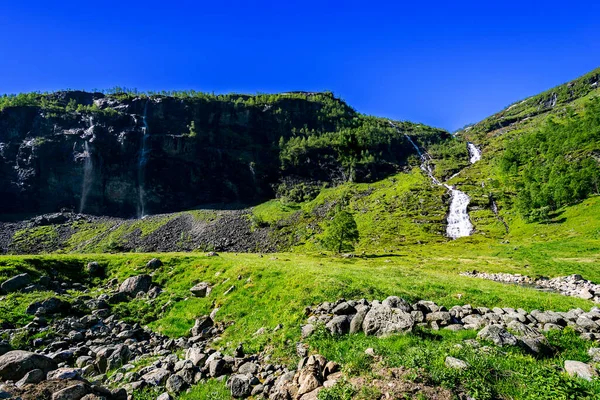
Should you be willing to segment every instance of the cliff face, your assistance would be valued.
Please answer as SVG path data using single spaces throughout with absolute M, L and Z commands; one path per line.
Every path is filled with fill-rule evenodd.
M 185 209 L 206 203 L 247 202 L 272 195 L 271 184 L 278 179 L 278 153 L 276 147 L 279 137 L 289 135 L 290 127 L 310 125 L 314 128 L 324 128 L 313 117 L 320 103 L 291 99 L 283 105 L 287 115 L 279 115 L 257 107 L 240 107 L 230 102 L 166 97 L 115 99 L 96 93 L 69 92 L 55 95 L 52 100 L 68 107 L 69 102 L 95 109 L 75 111 L 68 110 L 55 112 L 40 106 L 9 107 L 0 112 L 0 194 L 3 206 L 2 213 L 42 213 L 67 208 L 88 213 L 128 216 Z
M 339 139 L 330 139 L 338 146 L 323 142 L 318 148 L 306 147 L 306 140 L 293 142 L 302 148 L 294 153 L 294 160 L 285 168 L 280 158 L 281 144 L 293 136 L 306 135 L 311 143 L 327 134 L 354 128 L 363 117 L 329 93 L 309 93 L 267 96 L 189 96 L 185 97 L 114 95 L 70 91 L 38 96 L 34 101 L 0 107 L 0 196 L 2 203 L 0 214 L 38 214 L 58 211 L 63 208 L 84 213 L 129 217 L 183 210 L 206 204 L 237 203 L 248 204 L 274 196 L 277 185 L 283 182 L 337 183 L 353 179 L 348 170 L 360 180 L 368 180 L 398 170 L 411 152 L 400 133 L 395 139 L 383 138 L 371 149 L 379 151 L 377 157 L 368 156 L 367 163 L 343 166 L 340 145 L 357 159 L 364 154 L 352 133 L 347 145 L 341 145 Z M 376 120 L 381 127 L 389 125 L 385 120 Z M 446 132 L 431 130 L 436 135 Z

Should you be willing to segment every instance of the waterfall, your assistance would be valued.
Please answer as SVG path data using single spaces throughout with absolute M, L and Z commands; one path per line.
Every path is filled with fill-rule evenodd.
M 471 235 L 473 230 L 473 226 L 470 220 L 467 209 L 470 201 L 469 196 L 463 192 L 456 189 L 450 186 L 445 186 L 451 191 L 451 202 L 447 222 L 448 223 L 446 231 L 448 237 L 455 239 L 462 237 Z
M 138 164 L 138 201 L 137 214 L 138 218 L 142 218 L 146 216 L 145 181 L 145 168 L 149 151 L 147 148 L 148 136 L 147 111 L 149 99 L 145 102 L 142 120 L 143 124 L 142 131 L 143 134 Z
M 481 159 L 481 152 L 473 143 L 469 142 L 467 142 L 468 151 L 470 156 L 470 160 L 471 164 L 473 164 Z
M 468 215 L 468 207 L 470 200 L 469 196 L 465 193 L 449 185 L 440 182 L 433 174 L 433 169 L 430 162 L 431 158 L 426 152 L 422 152 L 418 146 L 409 135 L 405 134 L 404 135 L 414 148 L 422 161 L 420 167 L 429 177 L 435 185 L 442 185 L 447 188 L 451 195 L 451 201 L 447 221 L 447 227 L 446 232 L 448 237 L 455 239 L 466 236 L 470 236 L 473 230 L 473 226 Z M 478 161 L 481 153 L 473 144 L 468 142 L 469 147 L 469 152 L 471 156 L 471 163 Z M 471 146 L 473 147 L 475 153 L 471 153 Z M 392 127 L 397 128 L 391 121 L 390 123 Z
M 83 157 L 84 161 L 84 170 L 82 187 L 82 191 L 80 201 L 79 213 L 83 213 L 89 193 L 91 187 L 93 170 L 93 165 L 89 146 L 89 142 L 86 140 L 84 143 L 84 150 L 81 156 Z

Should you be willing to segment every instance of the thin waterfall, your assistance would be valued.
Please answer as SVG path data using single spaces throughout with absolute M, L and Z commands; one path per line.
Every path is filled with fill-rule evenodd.
M 145 168 L 149 151 L 147 144 L 149 136 L 149 131 L 147 121 L 147 111 L 149 99 L 145 102 L 142 119 L 143 125 L 142 129 L 143 135 L 142 139 L 138 165 L 138 203 L 137 212 L 138 218 L 142 218 L 146 216 L 145 182 Z
M 472 165 L 473 164 L 478 161 L 481 160 L 481 151 L 472 143 L 471 142 L 467 142 L 467 146 L 470 157 L 470 161 Z
M 84 143 L 84 150 L 82 154 L 84 161 L 84 170 L 82 187 L 82 191 L 80 201 L 79 214 L 84 212 L 88 195 L 91 188 L 93 173 L 93 165 L 89 143 L 87 140 Z
M 447 236 L 453 239 L 471 235 L 473 231 L 473 227 L 468 214 L 468 207 L 470 200 L 468 195 L 452 186 L 440 182 L 433 174 L 433 169 L 431 165 L 431 158 L 427 153 L 422 151 L 409 135 L 403 134 L 415 149 L 421 160 L 420 169 L 426 173 L 435 185 L 442 185 L 447 188 L 451 195 L 451 201 L 447 221 L 448 224 L 446 230 Z M 480 151 L 473 145 L 477 151 L 480 158 Z M 392 127 L 397 128 L 391 121 Z M 470 159 L 473 160 L 473 154 Z M 478 158 L 472 163 L 480 159 Z

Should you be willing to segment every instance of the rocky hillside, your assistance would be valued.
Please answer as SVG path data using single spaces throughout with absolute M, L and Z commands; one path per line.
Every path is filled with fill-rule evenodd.
M 116 91 L 110 94 L 69 91 L 49 94 L 26 94 L 0 97 L 0 194 L 4 219 L 14 219 L 16 215 L 38 215 L 63 209 L 97 215 L 131 217 L 192 209 L 200 205 L 241 203 L 248 205 L 280 195 L 302 199 L 310 197 L 321 187 L 352 181 L 372 181 L 401 170 L 414 150 L 404 137 L 405 133 L 422 137 L 425 143 L 438 143 L 451 138 L 447 132 L 409 123 L 396 123 L 398 129 L 391 127 L 387 120 L 363 116 L 330 93 L 292 93 L 273 95 L 209 95 L 197 93 L 176 93 L 145 95 Z

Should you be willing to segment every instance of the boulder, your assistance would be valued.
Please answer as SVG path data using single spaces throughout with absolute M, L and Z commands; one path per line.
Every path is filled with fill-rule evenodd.
M 448 368 L 462 370 L 467 369 L 469 368 L 469 364 L 464 361 L 454 357 L 448 356 L 447 356 L 445 360 L 445 366 Z
M 241 374 L 237 374 L 231 376 L 227 384 L 231 392 L 232 397 L 237 398 L 245 398 L 251 395 L 252 389 L 250 378 L 246 375 Z
M 338 315 L 350 315 L 356 313 L 356 309 L 352 306 L 346 302 L 342 302 L 333 309 L 333 314 Z
M 518 342 L 516 337 L 507 331 L 502 327 L 498 325 L 488 325 L 481 330 L 477 335 L 479 339 L 491 341 L 498 346 L 511 345 L 517 345 Z
M 238 368 L 238 373 L 240 374 L 249 375 L 247 374 L 253 375 L 257 373 L 259 369 L 259 365 L 255 363 L 251 362 L 247 362 L 243 364 Z
M 166 382 L 166 388 L 169 392 L 174 393 L 176 394 L 181 392 L 186 389 L 187 389 L 188 385 L 183 378 L 179 375 L 174 374 L 169 377 Z
M 381 303 L 384 305 L 392 308 L 396 308 L 408 313 L 412 311 L 412 307 L 408 302 L 401 298 L 396 296 L 389 296 Z
M 83 398 L 88 392 L 86 385 L 82 383 L 78 383 L 65 388 L 56 392 L 52 396 L 52 400 L 79 400 Z
M 329 330 L 332 335 L 342 335 L 348 333 L 350 326 L 349 317 L 345 315 L 340 315 L 332 318 L 326 325 L 327 329 Z
M 195 366 L 197 366 L 202 367 L 207 357 L 205 353 L 203 353 L 201 349 L 197 347 L 191 347 L 186 351 L 185 358 L 186 360 L 190 360 L 193 364 Z
M 97 276 L 98 275 L 102 272 L 102 268 L 100 266 L 98 262 L 94 261 L 90 262 L 86 265 L 86 271 L 89 275 L 93 276 Z
M 42 370 L 38 369 L 33 369 L 35 370 L 30 371 L 24 375 L 24 377 L 19 380 L 16 384 L 17 387 L 21 387 L 27 384 L 36 384 L 41 382 L 46 379 L 46 375 Z
M 7 353 L 0 357 L 0 379 L 17 381 L 24 377 L 30 371 L 37 369 L 41 370 L 45 374 L 57 368 L 57 363 L 49 357 L 42 355 L 21 350 L 15 350 Z
M 82 374 L 82 370 L 74 368 L 61 368 L 48 372 L 46 379 L 49 380 L 64 379 L 62 380 L 71 379 L 77 379 L 81 378 Z
M 0 284 L 0 289 L 5 293 L 9 293 L 14 292 L 20 290 L 24 288 L 31 283 L 32 280 L 30 274 L 24 273 L 12 277 Z
M 156 258 L 152 258 L 146 265 L 146 268 L 153 270 L 154 270 L 162 266 L 163 264 L 160 259 Z
M 386 305 L 374 303 L 368 313 L 367 313 L 363 322 L 363 330 L 366 335 L 375 335 L 380 336 L 400 332 L 407 332 L 413 329 L 414 321 L 412 315 L 397 308 L 392 308 Z
M 191 288 L 190 290 L 193 296 L 198 297 L 206 297 L 210 294 L 211 290 L 209 283 L 205 282 L 200 282 Z
M 196 319 L 194 326 L 191 328 L 191 332 L 192 336 L 197 336 L 201 334 L 204 330 L 213 326 L 214 324 L 213 320 L 208 316 L 204 315 Z
M 164 385 L 166 381 L 170 374 L 168 370 L 162 368 L 158 368 L 145 374 L 140 378 L 150 386 L 160 386 Z
M 152 283 L 152 278 L 148 275 L 144 274 L 142 275 L 134 276 L 126 279 L 119 287 L 119 292 L 134 296 L 140 293 L 145 293 L 149 290 Z
M 594 378 L 598 376 L 597 371 L 591 365 L 578 361 L 566 360 L 564 366 L 565 371 L 570 375 L 584 379 L 590 381 Z
M 364 319 L 367 313 L 367 309 L 360 309 L 352 318 L 350 322 L 350 327 L 349 332 L 350 334 L 354 334 L 359 332 L 362 330 L 362 326 L 364 321 Z

